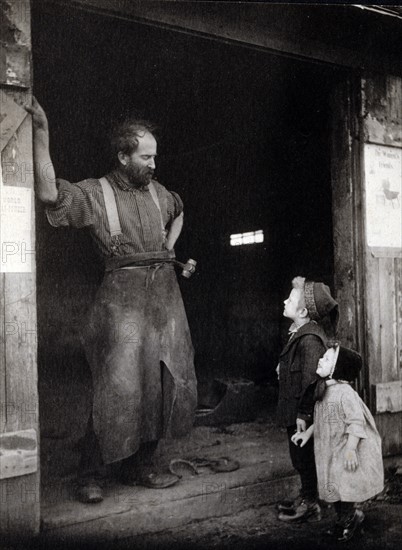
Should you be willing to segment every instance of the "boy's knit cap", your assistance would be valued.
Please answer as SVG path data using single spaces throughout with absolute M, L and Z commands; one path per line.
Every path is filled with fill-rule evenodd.
M 335 367 L 331 377 L 336 380 L 343 380 L 351 382 L 357 378 L 362 367 L 362 358 L 360 354 L 353 350 L 340 346 L 339 348 L 339 352 Z
M 321 282 L 305 281 L 304 294 L 306 306 L 310 318 L 315 321 L 319 321 L 328 315 L 335 331 L 339 317 L 339 313 L 338 304 L 332 296 L 328 286 Z

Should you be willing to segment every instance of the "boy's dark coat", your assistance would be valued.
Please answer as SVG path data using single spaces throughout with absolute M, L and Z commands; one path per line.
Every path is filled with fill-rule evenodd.
M 325 353 L 326 349 L 325 343 L 327 338 L 322 328 L 315 321 L 310 321 L 299 329 L 291 338 L 285 346 L 280 355 L 279 380 L 279 394 L 277 415 L 278 423 L 285 426 L 291 426 L 296 424 L 296 418 L 299 417 L 311 422 L 313 413 L 314 403 L 312 397 L 313 393 L 309 392 L 305 396 L 307 388 L 317 379 L 316 371 L 319 358 Z

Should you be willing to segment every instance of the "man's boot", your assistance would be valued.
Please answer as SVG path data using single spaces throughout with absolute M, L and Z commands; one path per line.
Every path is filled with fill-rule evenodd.
M 77 486 L 76 495 L 78 500 L 82 503 L 89 504 L 95 504 L 103 501 L 103 493 L 101 484 L 100 480 L 99 480 L 94 477 L 87 477 L 77 480 Z
M 147 442 L 142 444 L 138 452 L 134 455 L 122 461 L 120 466 L 119 479 L 121 483 L 128 485 L 140 485 L 149 488 L 160 489 L 169 487 L 175 484 L 180 480 L 179 476 L 169 473 L 162 473 L 153 463 L 153 457 L 158 443 L 158 441 Z
M 296 508 L 293 513 L 280 512 L 278 516 L 279 520 L 290 523 L 297 523 L 306 521 L 309 522 L 317 522 L 321 520 L 321 508 L 316 500 L 311 500 L 303 499 L 299 505 Z

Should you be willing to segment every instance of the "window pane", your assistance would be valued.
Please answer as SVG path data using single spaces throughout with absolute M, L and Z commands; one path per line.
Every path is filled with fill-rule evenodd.
M 261 243 L 264 241 L 264 237 L 263 230 L 256 230 L 258 231 L 234 234 L 230 235 L 230 245 L 233 246 L 245 245 L 248 244 Z

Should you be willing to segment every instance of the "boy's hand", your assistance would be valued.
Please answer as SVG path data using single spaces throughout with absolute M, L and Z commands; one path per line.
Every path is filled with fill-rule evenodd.
M 304 431 L 303 433 L 297 432 L 299 433 L 295 433 L 291 438 L 291 441 L 296 445 L 302 447 L 306 444 L 309 439 L 309 436 Z
M 297 431 L 298 433 L 303 432 L 307 431 L 306 430 L 306 422 L 304 419 L 298 418 L 297 417 L 296 422 Z
M 357 470 L 359 464 L 356 452 L 355 450 L 347 449 L 345 450 L 344 459 L 344 466 L 346 470 L 351 471 L 356 471 L 356 468 Z
M 32 97 L 32 105 L 24 105 L 25 110 L 32 115 L 32 119 L 34 130 L 39 130 L 48 131 L 48 123 L 47 118 L 45 112 L 41 106 L 38 102 L 35 97 Z

